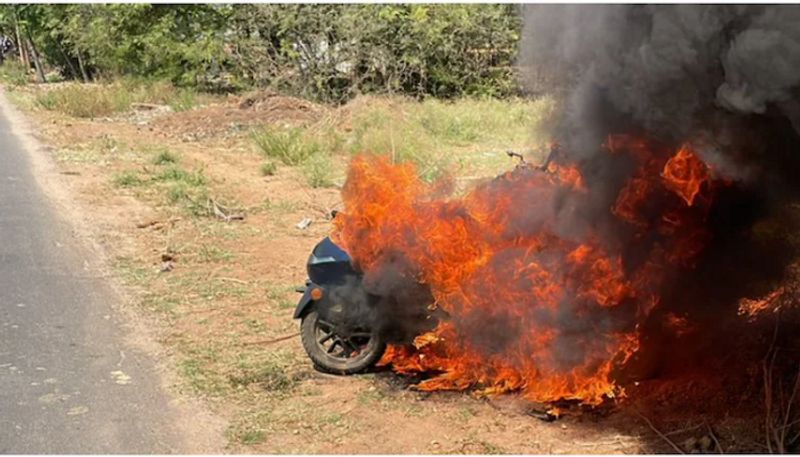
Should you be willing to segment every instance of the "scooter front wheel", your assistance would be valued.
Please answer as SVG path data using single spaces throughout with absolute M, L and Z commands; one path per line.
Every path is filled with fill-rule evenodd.
M 373 331 L 351 332 L 347 335 L 338 334 L 335 326 L 321 318 L 316 310 L 311 309 L 302 319 L 301 324 L 301 340 L 305 350 L 317 369 L 328 373 L 346 375 L 358 373 L 367 370 L 380 360 L 386 349 L 386 343 Z

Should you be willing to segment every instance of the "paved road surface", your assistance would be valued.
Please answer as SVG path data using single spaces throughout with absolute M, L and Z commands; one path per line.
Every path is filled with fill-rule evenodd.
M 12 131 L 10 121 L 0 113 L 0 453 L 149 453 L 186 452 L 186 441 L 176 430 L 179 416 L 169 404 L 170 398 L 162 389 L 152 361 L 123 343 L 123 331 L 117 323 L 120 318 L 113 308 L 115 296 L 97 275 L 84 266 L 88 253 L 57 214 L 32 175 L 30 159 Z

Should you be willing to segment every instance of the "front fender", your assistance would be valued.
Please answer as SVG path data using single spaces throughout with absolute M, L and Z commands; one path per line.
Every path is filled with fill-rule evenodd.
M 311 308 L 314 302 L 314 301 L 311 297 L 310 291 L 315 285 L 309 281 L 306 285 L 304 292 L 298 303 L 293 316 L 294 319 L 298 319 L 303 317 Z

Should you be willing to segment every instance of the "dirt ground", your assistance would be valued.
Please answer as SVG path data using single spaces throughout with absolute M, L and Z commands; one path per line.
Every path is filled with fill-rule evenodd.
M 331 230 L 327 214 L 340 203 L 338 188 L 309 188 L 296 167 L 280 166 L 274 176 L 262 176 L 258 169 L 263 160 L 247 133 L 252 126 L 277 123 L 302 123 L 337 114 L 335 109 L 269 93 L 223 99 L 214 104 L 181 112 L 154 109 L 94 120 L 78 119 L 29 107 L 26 112 L 38 127 L 40 139 L 48 145 L 76 206 L 90 223 L 95 238 L 108 253 L 115 279 L 125 288 L 136 315 L 157 334 L 163 356 L 175 374 L 173 389 L 178 394 L 201 400 L 211 411 L 228 422 L 227 451 L 235 453 L 623 453 L 676 452 L 670 441 L 688 451 L 700 441 L 719 438 L 708 423 L 697 417 L 679 422 L 637 413 L 635 408 L 614 408 L 571 414 L 550 423 L 529 414 L 532 406 L 512 395 L 482 399 L 462 392 L 422 393 L 409 388 L 410 380 L 385 371 L 341 378 L 315 372 L 303 352 L 292 313 L 297 295 L 292 289 L 305 281 L 305 262 L 312 247 Z M 170 165 L 192 173 L 202 173 L 204 192 L 173 199 L 176 190 L 156 178 Z M 202 211 L 209 197 L 245 219 L 226 221 Z M 756 449 L 755 444 L 731 441 L 722 436 L 726 453 Z M 178 158 L 174 165 L 157 164 L 153 159 L 166 150 Z M 32 95 L 21 88 L 13 98 L 19 101 Z M 306 217 L 313 221 L 306 230 L 295 226 Z M 125 181 L 119 177 L 127 173 L 138 178 Z

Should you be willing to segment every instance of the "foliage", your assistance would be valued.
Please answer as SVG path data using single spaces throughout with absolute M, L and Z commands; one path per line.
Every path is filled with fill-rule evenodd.
M 517 92 L 516 81 L 512 69 L 520 27 L 519 15 L 514 5 L 420 5 L 242 5 L 235 8 L 231 17 L 237 52 L 232 56 L 242 77 L 257 85 L 270 85 L 318 100 L 339 102 L 365 92 L 403 93 L 417 97 L 428 95 L 448 98 L 467 94 L 502 96 Z
M 179 86 L 213 90 L 232 90 L 248 86 L 269 87 L 322 101 L 343 102 L 361 93 L 401 93 L 417 97 L 432 96 L 446 99 L 463 95 L 507 96 L 518 91 L 513 68 L 520 27 L 517 5 L 476 5 L 268 4 L 243 5 L 201 4 L 37 4 L 0 6 L 0 31 L 18 41 L 16 51 L 30 42 L 48 66 L 57 68 L 67 80 L 130 77 L 165 79 Z

